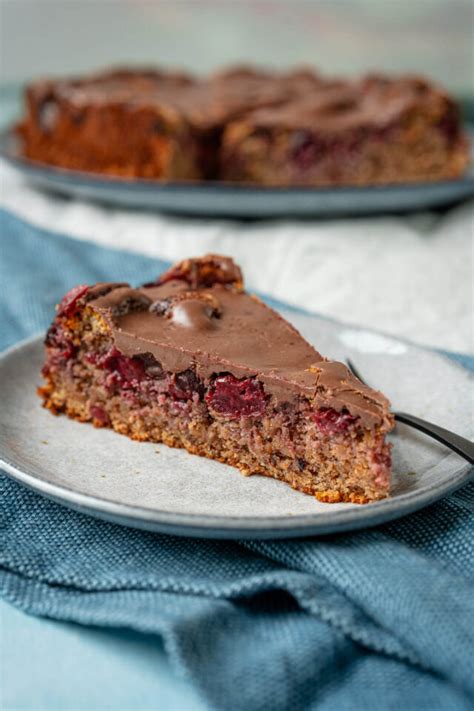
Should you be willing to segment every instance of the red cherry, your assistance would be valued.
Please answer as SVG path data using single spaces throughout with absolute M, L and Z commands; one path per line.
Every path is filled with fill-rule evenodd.
M 125 388 L 130 387 L 135 387 L 140 381 L 144 380 L 147 376 L 143 361 L 137 357 L 130 357 L 123 355 L 114 345 L 106 354 L 99 359 L 99 365 L 113 374 L 116 381 Z
M 232 419 L 236 419 L 242 417 L 248 417 L 261 416 L 265 411 L 266 405 L 265 396 L 262 384 L 258 381 L 252 378 L 237 379 L 231 374 L 218 376 L 206 394 L 205 399 L 209 406 L 217 413 Z
M 330 435 L 345 432 L 354 421 L 358 419 L 357 417 L 352 415 L 345 409 L 340 412 L 338 412 L 332 408 L 322 408 L 313 413 L 312 417 L 318 428 L 324 435 Z
M 73 315 L 79 305 L 79 301 L 85 296 L 89 289 L 89 286 L 85 285 L 79 285 L 74 287 L 63 297 L 58 306 L 57 312 L 58 316 L 69 316 Z

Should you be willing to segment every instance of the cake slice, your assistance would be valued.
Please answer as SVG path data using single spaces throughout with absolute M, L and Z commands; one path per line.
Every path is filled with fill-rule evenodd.
M 282 480 L 298 490 L 317 497 L 320 501 L 365 503 L 388 496 L 390 483 L 390 446 L 384 437 L 394 424 L 387 398 L 358 381 L 343 364 L 325 359 L 286 320 L 256 297 L 245 292 L 240 268 L 228 257 L 210 255 L 178 263 L 151 284 L 135 289 L 121 282 L 76 286 L 63 297 L 46 337 L 46 360 L 42 371 L 46 384 L 38 390 L 46 405 L 54 414 L 63 412 L 72 418 L 111 428 L 136 440 L 159 442 L 238 467 L 245 474 L 260 474 Z
M 217 177 L 220 136 L 227 121 L 237 119 L 248 110 L 276 104 L 289 99 L 303 80 L 296 74 L 292 83 L 273 73 L 238 67 L 208 78 L 199 78 L 187 73 L 148 68 L 112 70 L 75 78 L 41 80 L 30 83 L 25 92 L 25 117 L 17 126 L 24 156 L 30 159 L 70 169 L 118 176 L 165 180 L 202 180 Z
M 121 177 L 169 180 L 186 180 L 202 178 L 200 159 L 201 147 L 200 140 L 189 120 L 189 105 L 193 106 L 198 110 L 203 101 L 200 85 L 193 77 L 187 74 L 148 69 L 117 69 L 79 78 L 40 80 L 28 85 L 25 94 L 26 115 L 17 128 L 23 147 L 23 155 L 30 159 L 64 168 Z
M 416 77 L 389 78 L 384 76 L 371 76 L 355 81 L 321 79 L 315 87 L 287 102 L 250 111 L 239 119 L 227 123 L 222 139 L 220 175 L 222 179 L 242 181 L 264 185 L 300 185 L 307 186 L 388 184 L 455 179 L 463 174 L 469 162 L 468 142 L 462 128 L 458 106 L 444 91 L 435 85 Z

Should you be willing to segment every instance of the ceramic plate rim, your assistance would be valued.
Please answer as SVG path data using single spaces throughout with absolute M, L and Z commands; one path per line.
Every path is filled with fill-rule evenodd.
M 66 486 L 45 481 L 30 471 L 19 468 L 0 452 L 0 467 L 13 479 L 43 495 L 76 510 L 123 525 L 179 535 L 213 538 L 284 538 L 320 535 L 364 528 L 391 521 L 423 508 L 455 490 L 470 480 L 472 469 L 468 463 L 449 479 L 424 488 L 360 507 L 330 512 L 279 517 L 271 516 L 264 518 L 248 516 L 211 516 L 204 514 L 189 514 L 165 511 L 123 503 L 79 492 Z M 19 342 L 0 352 L 0 365 L 17 352 L 38 346 L 44 336 L 41 332 Z M 452 452 L 445 457 L 458 457 Z

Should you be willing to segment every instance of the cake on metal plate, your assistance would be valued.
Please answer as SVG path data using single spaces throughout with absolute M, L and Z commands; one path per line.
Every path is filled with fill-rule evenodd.
M 387 399 L 355 378 L 343 364 L 323 358 L 286 320 L 256 297 L 244 291 L 241 269 L 228 257 L 209 255 L 179 262 L 154 282 L 135 289 L 122 282 L 75 286 L 62 298 L 46 337 L 46 358 L 42 372 L 46 383 L 38 390 L 49 410 L 101 427 L 109 427 L 136 440 L 159 442 L 238 467 L 245 474 L 259 474 L 276 478 L 322 501 L 366 503 L 388 496 L 390 487 L 390 446 L 384 437 L 394 424 Z

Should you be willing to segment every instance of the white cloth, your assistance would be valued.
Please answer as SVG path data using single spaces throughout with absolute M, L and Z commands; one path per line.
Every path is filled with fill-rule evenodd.
M 473 352 L 473 301 L 472 278 L 474 222 L 474 200 L 442 214 L 426 213 L 405 217 L 388 217 L 303 221 L 272 221 L 251 223 L 167 217 L 159 214 L 106 207 L 52 196 L 35 190 L 7 165 L 0 162 L 1 206 L 37 226 L 108 246 L 173 260 L 209 252 L 225 253 L 234 257 L 242 266 L 248 287 L 300 307 L 350 323 L 381 330 L 426 345 L 467 353 Z

